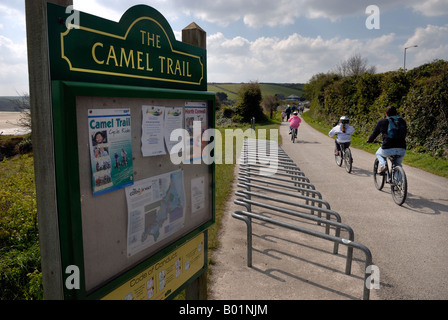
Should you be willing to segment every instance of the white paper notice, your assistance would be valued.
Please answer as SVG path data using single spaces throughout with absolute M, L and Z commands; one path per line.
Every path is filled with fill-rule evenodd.
M 194 213 L 204 208 L 205 206 L 205 181 L 204 177 L 198 177 L 200 178 L 195 178 L 191 180 L 191 203 L 192 213 Z
M 165 108 L 158 106 L 142 106 L 142 135 L 141 142 L 142 144 L 141 149 L 143 156 L 153 156 L 164 155 L 166 154 L 164 140 L 164 114 Z
M 171 134 L 174 130 L 183 128 L 183 107 L 167 107 L 165 110 L 165 120 L 164 127 L 165 133 L 164 135 L 166 147 L 170 154 L 174 145 L 178 144 L 178 141 L 170 141 Z
M 203 102 L 187 102 L 185 105 L 185 129 L 189 135 L 190 139 L 185 142 L 187 143 L 186 150 L 186 160 L 193 161 L 193 163 L 201 163 L 202 151 L 206 144 L 206 142 L 202 140 L 202 135 L 205 130 L 207 130 L 207 104 Z M 194 149 L 192 157 L 190 157 L 190 148 Z

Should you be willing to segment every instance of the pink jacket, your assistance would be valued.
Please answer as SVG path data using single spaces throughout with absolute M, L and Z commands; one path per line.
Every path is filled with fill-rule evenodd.
M 301 119 L 301 118 L 295 115 L 293 116 L 288 120 L 290 123 L 290 127 L 293 129 L 295 129 L 299 127 L 302 120 Z

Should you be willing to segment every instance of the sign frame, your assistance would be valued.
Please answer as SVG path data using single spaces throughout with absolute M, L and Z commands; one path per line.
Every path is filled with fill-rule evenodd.
M 215 164 L 206 164 L 213 196 L 209 201 L 210 210 L 205 219 L 170 238 L 153 252 L 136 262 L 93 287 L 86 287 L 86 273 L 87 267 L 85 257 L 86 245 L 83 240 L 83 218 L 81 182 L 79 162 L 81 139 L 78 130 L 77 99 L 85 97 L 101 98 L 200 101 L 206 102 L 208 128 L 215 128 L 215 93 L 207 91 L 207 75 L 206 50 L 177 40 L 168 22 L 156 9 L 145 5 L 139 5 L 129 8 L 123 15 L 118 23 L 81 12 L 76 12 L 75 16 L 78 20 L 69 21 L 71 17 L 65 7 L 47 3 L 47 20 L 49 68 L 51 99 L 51 114 L 52 140 L 54 155 L 55 187 L 61 267 L 63 299 L 72 300 L 84 299 L 91 300 L 103 298 L 150 266 L 185 246 L 199 236 L 204 238 L 204 260 L 201 269 L 177 288 L 165 294 L 165 299 L 172 299 L 182 290 L 206 272 L 208 261 L 208 228 L 215 223 Z M 78 67 L 74 64 L 84 63 L 83 58 L 76 61 L 69 57 L 69 48 L 80 50 L 80 57 L 90 57 L 87 66 L 104 67 L 106 56 L 99 58 L 99 49 L 109 48 L 108 58 L 115 63 L 110 70 Z M 155 31 L 148 39 L 146 45 L 151 47 L 149 52 L 144 52 L 144 32 L 153 32 L 149 29 L 160 31 L 160 45 Z M 117 56 L 113 57 L 112 52 L 113 48 L 121 49 L 121 59 L 125 60 L 126 68 L 119 65 Z M 156 76 L 148 76 L 148 72 L 153 72 L 156 68 L 159 62 L 159 73 L 155 72 Z M 95 37 L 106 37 L 111 43 L 101 42 Z M 134 41 L 127 45 L 122 43 L 133 37 Z M 150 55 L 156 52 L 154 60 L 150 64 Z M 122 68 L 123 72 L 115 72 L 112 68 Z M 68 285 L 68 281 L 75 281 L 73 286 Z M 187 80 L 195 77 L 200 81 Z M 140 35 L 143 43 L 138 43 Z M 146 75 L 137 74 L 144 71 Z M 143 68 L 143 60 L 147 64 Z
M 80 273 L 80 289 L 71 290 L 64 286 L 64 299 L 99 299 L 123 283 L 199 234 L 204 233 L 206 244 L 208 239 L 207 229 L 215 223 L 215 192 L 211 201 L 211 219 L 200 225 L 194 230 L 178 239 L 144 261 L 119 275 L 102 287 L 87 291 L 84 284 L 85 272 L 83 241 L 83 231 L 81 215 L 81 200 L 80 181 L 78 163 L 78 149 L 69 147 L 78 144 L 76 116 L 76 96 L 114 97 L 160 99 L 175 99 L 206 100 L 214 115 L 215 111 L 215 93 L 178 90 L 147 88 L 117 85 L 99 84 L 62 81 L 52 81 L 53 115 L 53 126 L 55 141 L 55 159 L 58 214 L 59 218 L 62 270 L 66 270 L 70 266 L 78 266 Z M 207 269 L 207 244 L 205 250 L 204 268 L 197 273 L 192 278 L 170 295 L 168 299 L 184 288 Z M 214 161 L 211 165 L 213 190 L 215 185 L 215 166 Z M 215 126 L 214 117 L 210 116 L 211 127 Z

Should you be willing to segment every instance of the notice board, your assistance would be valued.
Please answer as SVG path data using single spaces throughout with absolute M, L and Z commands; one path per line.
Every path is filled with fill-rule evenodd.
M 164 299 L 171 296 L 184 285 L 203 272 L 207 264 L 207 228 L 214 223 L 214 185 L 213 141 L 203 141 L 203 131 L 214 128 L 215 110 L 215 93 L 203 91 L 206 78 L 205 50 L 178 42 L 167 22 L 155 9 L 143 5 L 129 9 L 118 23 L 81 13 L 79 27 L 70 28 L 60 23 L 66 9 L 49 3 L 48 15 L 50 50 L 50 65 L 56 176 L 57 203 L 59 219 L 62 268 L 74 266 L 80 269 L 80 288 L 75 290 L 64 288 L 65 299 L 137 298 Z M 158 284 L 144 295 L 140 289 L 120 294 L 127 283 L 136 283 L 138 278 L 148 275 L 153 266 L 167 259 L 172 260 L 173 265 L 159 272 L 152 281 Z M 119 51 L 125 64 L 119 65 Z

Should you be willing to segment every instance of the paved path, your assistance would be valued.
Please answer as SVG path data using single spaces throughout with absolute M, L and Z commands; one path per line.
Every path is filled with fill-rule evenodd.
M 295 162 L 330 204 L 332 209 L 342 215 L 342 222 L 352 227 L 355 233 L 355 240 L 367 246 L 373 254 L 373 263 L 380 268 L 380 289 L 372 292 L 371 299 L 448 299 L 448 281 L 446 275 L 448 267 L 448 180 L 405 165 L 409 188 L 407 201 L 401 208 L 395 204 L 386 185 L 382 192 L 374 188 L 371 171 L 374 155 L 353 148 L 354 166 L 352 174 L 346 173 L 345 169 L 336 166 L 333 154 L 334 143 L 332 139 L 314 130 L 302 121 L 296 145 L 288 140 L 286 123 L 282 124 L 280 131 L 283 138 L 282 147 Z M 347 277 L 343 272 L 343 253 L 333 256 L 327 244 L 312 241 L 307 237 L 260 225 L 254 227 L 254 267 L 249 269 L 246 265 L 245 224 L 230 217 L 231 212 L 242 209 L 233 204 L 233 196 L 223 221 L 222 246 L 213 254 L 215 262 L 210 289 L 210 299 L 359 299 L 362 295 L 362 262 L 355 263 L 353 274 Z M 355 257 L 362 261 L 362 254 L 355 251 Z

